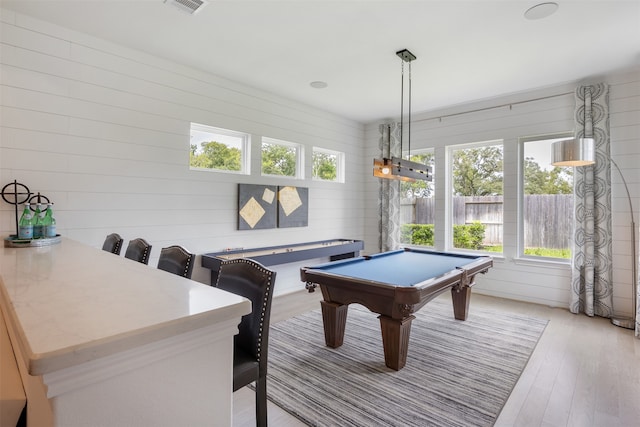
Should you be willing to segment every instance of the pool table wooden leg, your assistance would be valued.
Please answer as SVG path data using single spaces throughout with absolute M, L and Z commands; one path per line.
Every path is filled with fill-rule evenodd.
M 460 320 L 466 320 L 467 318 L 471 293 L 471 286 L 463 286 L 458 288 L 454 287 L 451 290 L 453 306 L 454 314 L 455 319 Z
M 401 320 L 394 319 L 387 316 L 381 315 L 379 316 L 381 327 L 385 361 L 386 366 L 397 371 L 401 369 L 405 366 L 407 356 L 409 339 L 410 335 L 411 323 L 415 316 L 411 315 Z
M 348 309 L 348 305 L 344 305 L 332 302 L 320 301 L 323 319 L 325 338 L 326 345 L 332 348 L 340 347 L 343 343 L 347 315 Z

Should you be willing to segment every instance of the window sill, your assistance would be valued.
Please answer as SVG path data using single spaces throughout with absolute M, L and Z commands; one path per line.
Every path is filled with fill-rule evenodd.
M 571 267 L 571 263 L 570 260 L 564 261 L 557 261 L 552 259 L 546 258 L 537 259 L 528 257 L 527 258 L 522 257 L 518 258 L 513 258 L 513 263 L 520 265 L 526 265 L 539 267 L 543 266 L 551 268 L 562 269 L 566 269 Z

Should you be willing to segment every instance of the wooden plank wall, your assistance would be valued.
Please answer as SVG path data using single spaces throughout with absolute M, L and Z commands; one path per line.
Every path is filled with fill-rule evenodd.
M 363 238 L 363 180 L 362 176 L 363 124 L 313 108 L 206 73 L 2 9 L 1 44 L 0 186 L 16 179 L 54 200 L 59 233 L 99 248 L 107 234 L 117 231 L 126 241 L 141 236 L 153 245 L 149 266 L 155 266 L 161 247 L 180 243 L 196 254 L 223 250 L 228 247 L 256 247 L 337 238 Z M 238 183 L 300 186 L 310 188 L 309 226 L 301 228 L 237 231 L 237 187 Z M 246 132 L 251 135 L 251 174 L 245 175 L 190 170 L 188 164 L 190 122 Z M 263 136 L 299 143 L 304 146 L 305 178 L 301 180 L 260 176 L 260 143 Z M 311 155 L 314 146 L 346 153 L 346 183 L 321 182 L 311 179 Z M 14 233 L 12 205 L 0 202 L 0 230 L 3 235 Z M 278 285 L 276 291 L 302 286 L 294 268 L 289 279 L 282 273 L 278 282 L 290 281 L 289 285 Z M 198 270 L 199 260 L 193 277 L 208 283 L 208 272 Z

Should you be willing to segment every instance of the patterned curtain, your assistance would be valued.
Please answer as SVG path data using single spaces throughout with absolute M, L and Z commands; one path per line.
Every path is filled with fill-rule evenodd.
M 570 310 L 574 313 L 584 312 L 588 316 L 612 317 L 612 243 L 611 190 L 608 86 L 603 83 L 578 87 L 575 92 L 576 104 L 575 116 L 576 124 L 576 138 L 586 137 L 595 139 L 595 165 L 574 168 L 574 217 L 575 223 L 572 274 L 572 284 Z
M 400 240 L 400 181 L 389 179 L 379 179 L 378 207 L 379 213 L 379 248 L 381 252 L 398 249 Z M 379 142 L 380 156 L 388 158 L 395 156 L 400 157 L 400 126 L 397 122 L 396 123 L 380 124 L 379 129 L 380 135 Z

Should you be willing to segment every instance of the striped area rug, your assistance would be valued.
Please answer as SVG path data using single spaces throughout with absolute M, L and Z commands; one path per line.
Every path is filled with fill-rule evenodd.
M 318 309 L 273 325 L 270 332 L 268 395 L 270 400 L 310 426 L 462 426 L 492 426 L 511 392 L 546 326 L 547 321 L 508 313 L 476 309 L 471 302 L 469 318 L 465 321 L 456 321 L 453 317 L 451 303 L 437 298 L 421 309 L 413 322 L 406 366 L 397 372 L 385 367 L 378 316 L 359 305 L 350 305 L 344 343 L 338 350 L 325 347 L 321 313 Z

